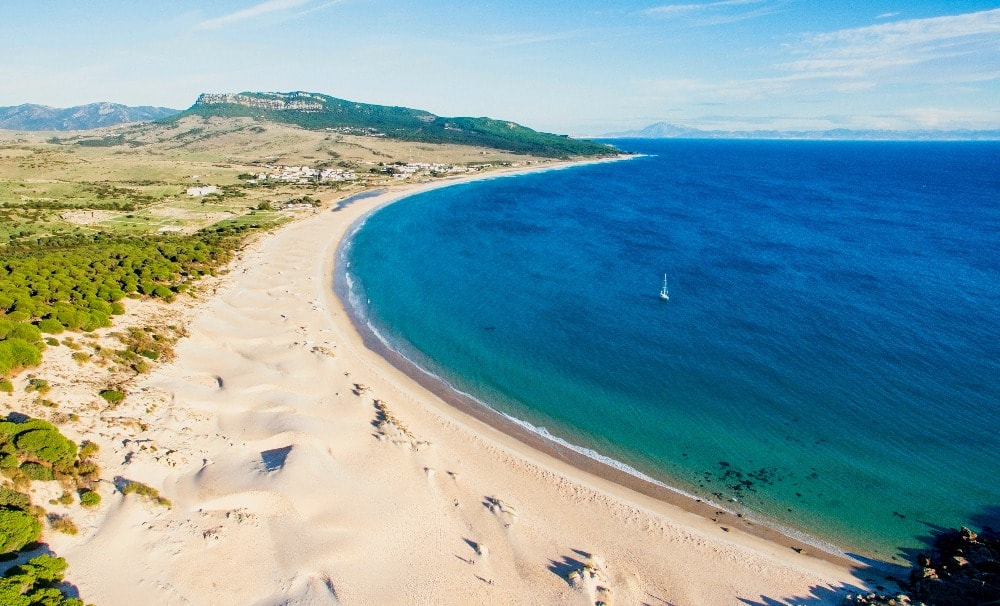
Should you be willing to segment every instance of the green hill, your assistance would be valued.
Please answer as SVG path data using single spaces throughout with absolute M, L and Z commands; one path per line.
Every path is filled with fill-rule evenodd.
M 238 94 L 202 94 L 191 108 L 167 120 L 172 121 L 188 115 L 231 117 L 250 117 L 292 124 L 315 130 L 330 130 L 347 134 L 355 134 L 431 143 L 447 143 L 482 146 L 514 152 L 548 157 L 595 156 L 616 154 L 618 150 L 608 145 L 535 131 L 512 122 L 487 118 L 460 117 L 456 118 L 439 117 L 426 111 L 402 107 L 375 105 L 344 100 L 321 94 L 304 92 L 276 93 L 243 92 Z

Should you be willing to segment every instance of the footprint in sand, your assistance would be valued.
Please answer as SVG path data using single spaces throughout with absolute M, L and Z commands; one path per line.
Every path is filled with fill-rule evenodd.
M 419 451 L 431 445 L 429 441 L 417 439 L 407 426 L 389 410 L 387 403 L 376 398 L 373 402 L 376 410 L 376 417 L 372 424 L 377 430 L 375 437 L 380 440 L 388 440 L 393 443 L 403 445 L 412 450 Z
M 503 523 L 504 527 L 509 527 L 517 520 L 517 512 L 510 504 L 496 497 L 490 496 L 486 496 L 483 505 L 490 511 Z
M 564 577 L 571 587 L 586 594 L 591 603 L 608 606 L 612 605 L 612 594 L 604 560 L 599 556 L 575 549 L 574 553 L 582 557 L 563 556 L 561 562 L 552 561 L 549 570 L 556 574 Z

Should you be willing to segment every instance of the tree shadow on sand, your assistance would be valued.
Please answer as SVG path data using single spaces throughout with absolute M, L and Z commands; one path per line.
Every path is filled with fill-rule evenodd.
M 914 603 L 945 604 L 958 606 L 1000 603 L 1000 507 L 991 507 L 970 517 L 966 525 L 973 533 L 923 522 L 928 534 L 919 537 L 921 548 L 899 548 L 899 552 L 911 566 L 904 566 L 853 554 L 847 554 L 860 564 L 852 570 L 858 584 L 812 586 L 806 595 L 788 596 L 762 596 L 758 599 L 739 599 L 748 606 L 814 606 L 852 604 L 886 604 L 901 593 L 910 596 Z M 865 596 L 864 601 L 849 601 L 848 596 Z

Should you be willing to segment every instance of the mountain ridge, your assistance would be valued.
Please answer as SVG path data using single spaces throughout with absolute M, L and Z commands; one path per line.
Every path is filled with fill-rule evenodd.
M 838 129 L 799 131 L 785 131 L 769 129 L 742 131 L 736 130 L 705 130 L 677 125 L 665 122 L 657 122 L 640 129 L 602 134 L 597 138 L 690 138 L 713 139 L 798 139 L 821 140 L 880 140 L 951 141 L 982 140 L 1000 140 L 1000 129 L 988 130 L 957 129 L 953 130 L 920 129 L 906 130 L 874 129 Z
M 108 102 L 97 102 L 68 108 L 58 108 L 37 104 L 23 104 L 15 106 L 0 107 L 0 129 L 10 130 L 45 131 L 88 130 L 121 124 L 162 119 L 182 111 L 176 109 L 151 106 L 131 106 Z
M 202 93 L 190 108 L 164 120 L 171 121 L 190 115 L 205 117 L 249 117 L 287 123 L 314 130 L 327 130 L 348 134 L 356 134 L 430 143 L 449 143 L 481 146 L 524 154 L 557 157 L 613 155 L 619 150 L 607 144 L 536 131 L 511 121 L 482 117 L 440 117 L 428 111 L 399 106 L 386 106 L 346 100 L 319 93 L 301 91 L 287 92 L 244 92 L 238 93 Z

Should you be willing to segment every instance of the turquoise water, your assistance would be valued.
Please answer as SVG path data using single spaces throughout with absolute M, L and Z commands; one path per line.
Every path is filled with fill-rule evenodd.
M 624 146 L 648 157 L 455 186 L 408 198 L 369 217 L 346 251 L 354 305 L 394 348 L 464 392 L 513 417 L 702 497 L 745 507 L 854 551 L 889 559 L 901 548 L 916 547 L 932 527 L 988 523 L 1000 504 L 1000 386 L 1000 271 L 1000 144 L 701 141 L 627 141 Z M 657 298 L 664 272 L 670 277 L 670 302 Z

